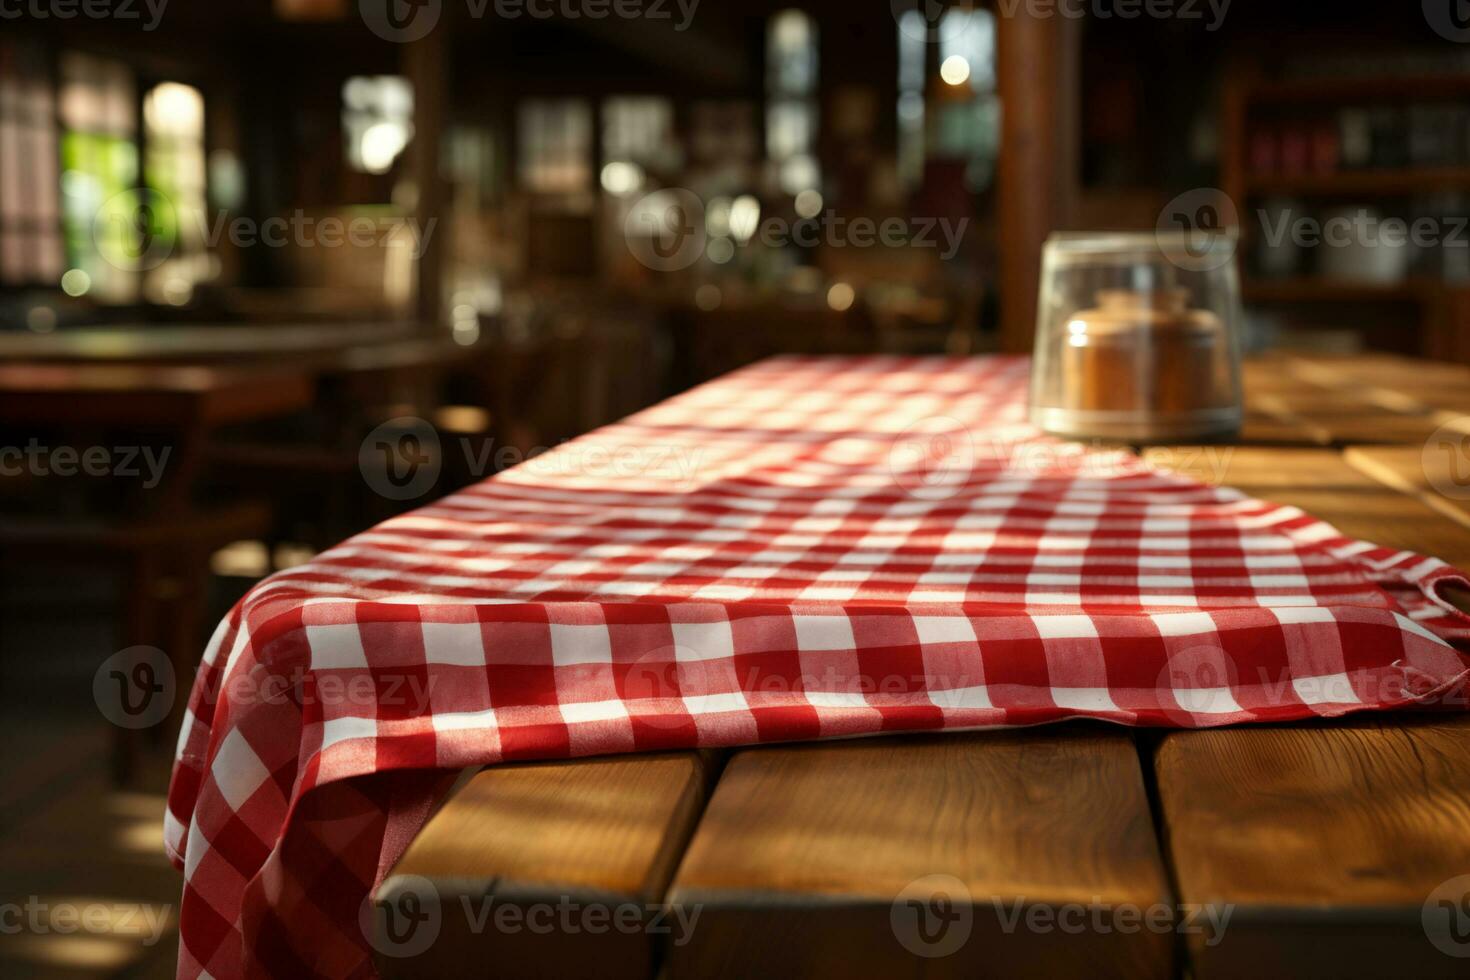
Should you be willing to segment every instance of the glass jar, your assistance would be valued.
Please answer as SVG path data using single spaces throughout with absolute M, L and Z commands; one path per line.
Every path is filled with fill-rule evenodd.
M 1032 422 L 1048 432 L 1070 438 L 1095 438 L 1138 443 L 1226 438 L 1238 432 L 1242 420 L 1239 349 L 1240 299 L 1234 261 L 1234 237 L 1223 233 L 1207 239 L 1151 234 L 1057 234 L 1045 243 L 1032 377 L 1030 415 Z

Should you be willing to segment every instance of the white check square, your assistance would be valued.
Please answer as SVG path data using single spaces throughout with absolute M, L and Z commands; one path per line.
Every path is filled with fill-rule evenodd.
M 1339 672 L 1334 674 L 1293 678 L 1292 683 L 1294 691 L 1303 703 L 1315 705 L 1326 704 L 1356 704 L 1361 702 L 1347 674 Z
M 959 643 L 971 643 L 977 640 L 973 626 L 968 618 L 958 616 L 940 617 L 913 616 L 917 638 L 920 644 Z
M 586 664 L 608 664 L 612 663 L 610 636 L 606 625 L 569 625 L 553 623 L 549 626 L 552 645 L 553 662 L 559 666 Z
M 426 663 L 465 666 L 483 665 L 486 659 L 479 623 L 442 623 L 424 622 L 422 626 Z
M 306 626 L 306 635 L 311 657 L 311 665 L 313 670 L 328 669 L 364 668 L 368 666 L 358 626 L 354 623 L 344 624 Z
M 1058 615 L 1054 616 L 1034 616 L 1033 621 L 1041 639 L 1058 639 L 1097 638 L 1098 634 L 1095 625 L 1090 617 L 1085 615 Z
M 211 764 L 211 774 L 218 789 L 232 810 L 238 811 L 270 776 L 269 771 L 249 744 L 239 729 L 232 729 L 222 741 Z
M 699 661 L 733 657 L 734 653 L 734 641 L 730 623 L 726 619 L 709 623 L 672 623 L 671 627 L 675 649 L 675 658 L 679 661 Z
M 1179 613 L 1157 614 L 1149 616 L 1162 636 L 1188 636 L 1215 632 L 1217 628 L 1213 618 L 1206 612 L 1197 612 L 1193 613 Z
M 1117 711 L 1118 707 L 1111 697 L 1108 688 L 1051 688 L 1052 699 L 1058 707 L 1082 711 Z
M 798 650 L 810 651 L 854 650 L 856 646 L 850 619 L 844 615 L 823 616 L 819 615 L 794 615 L 792 619 L 795 628 Z
M 619 699 L 609 699 L 604 701 L 563 703 L 558 706 L 566 723 L 586 723 L 628 718 L 629 714 L 624 702 Z
M 982 710 L 994 708 L 985 685 L 972 686 L 928 691 L 928 698 L 935 705 L 943 709 L 954 710 Z
M 1225 714 L 1238 713 L 1242 710 L 1229 687 L 1197 688 L 1175 689 L 1173 694 L 1181 709 L 1193 714 Z

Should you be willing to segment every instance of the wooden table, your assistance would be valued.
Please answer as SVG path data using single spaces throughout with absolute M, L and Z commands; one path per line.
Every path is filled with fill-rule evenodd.
M 396 343 L 416 338 L 420 333 L 409 323 L 366 323 L 362 324 L 279 324 L 173 325 L 145 324 L 65 329 L 44 334 L 22 333 L 0 333 L 0 359 L 78 363 L 190 363 L 235 362 L 265 358 L 296 358 L 328 354 L 345 349 Z
M 385 976 L 814 977 L 1463 977 L 1469 974 L 1470 819 L 1470 715 L 1428 712 L 1280 726 L 1165 732 L 1082 725 L 508 765 L 473 773 L 414 841 L 379 895 L 389 902 L 419 876 L 432 882 L 441 906 L 439 937 L 422 956 L 380 956 Z M 1151 447 L 1154 462 L 1310 510 L 1353 536 L 1470 563 L 1470 441 L 1460 466 L 1431 477 L 1421 462 L 1426 438 L 1470 409 L 1470 370 L 1383 357 L 1311 359 L 1276 356 L 1249 366 L 1250 424 L 1238 447 Z M 476 930 L 465 910 L 509 910 Z
M 157 497 L 159 509 L 186 503 L 203 456 L 202 444 L 212 430 L 223 425 L 278 417 L 310 406 L 315 387 L 311 375 L 286 367 L 253 367 L 155 366 L 100 364 L 37 364 L 0 362 L 0 422 L 30 426 L 62 426 L 70 432 L 127 429 L 169 433 L 173 463 Z

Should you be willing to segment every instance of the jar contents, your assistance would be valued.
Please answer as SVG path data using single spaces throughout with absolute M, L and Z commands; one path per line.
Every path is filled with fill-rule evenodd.
M 1068 323 L 1066 343 L 1061 353 L 1065 390 L 1073 393 L 1073 407 L 1083 411 L 1142 411 L 1164 415 L 1186 413 L 1196 408 L 1229 406 L 1228 388 L 1218 377 L 1217 356 L 1223 345 L 1221 320 L 1209 310 L 1188 309 L 1189 291 L 1182 289 L 1144 292 L 1110 288 L 1097 293 L 1097 308 L 1079 311 Z

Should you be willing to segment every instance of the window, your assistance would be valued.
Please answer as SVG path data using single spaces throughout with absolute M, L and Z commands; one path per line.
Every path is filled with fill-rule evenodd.
M 641 97 L 609 97 L 602 105 L 602 142 L 604 158 L 609 161 L 625 161 L 644 166 L 676 166 L 678 151 L 673 132 L 673 106 L 669 99 L 655 96 Z
M 819 190 L 820 176 L 815 155 L 817 124 L 816 88 L 818 64 L 816 29 L 809 16 L 799 10 L 784 10 L 770 19 L 767 38 L 767 155 L 776 164 L 779 181 L 783 190 L 793 195 L 805 190 Z
M 401 76 L 358 76 L 347 79 L 343 87 L 342 127 L 346 143 L 347 163 L 357 171 L 374 174 L 387 174 L 410 141 L 413 134 L 414 97 L 411 83 Z
M 63 285 L 71 295 L 89 295 L 100 302 L 129 302 L 136 298 L 140 240 L 148 231 L 138 225 L 143 218 L 136 191 L 139 173 L 136 137 L 135 89 L 131 73 L 120 63 L 78 54 L 66 54 L 61 61 L 62 176 L 62 216 L 68 269 Z
M 987 10 L 952 9 L 945 14 L 940 33 L 941 73 L 947 83 L 959 85 L 968 83 L 969 88 L 976 93 L 994 92 L 996 83 L 994 14 Z
M 0 282 L 9 285 L 55 284 L 62 274 L 55 111 L 48 69 L 38 52 L 0 41 Z
M 665 173 L 679 166 L 680 152 L 673 133 L 673 106 L 669 99 L 658 97 L 624 97 L 607 98 L 602 107 L 602 143 L 604 164 L 600 180 L 605 191 L 617 195 L 633 194 L 643 187 L 646 168 Z
M 972 190 L 982 190 L 993 181 L 999 151 L 1000 129 L 1000 104 L 995 92 L 996 79 L 994 14 L 987 10 L 955 10 L 945 13 L 940 32 L 940 77 L 947 87 L 962 93 L 962 97 L 946 99 L 937 113 L 933 152 L 948 158 L 966 160 L 966 182 Z
M 443 173 L 455 189 L 455 201 L 467 208 L 476 209 L 494 200 L 498 189 L 498 171 L 501 166 L 494 136 L 487 128 L 461 124 L 447 130 L 446 151 L 442 164 Z
M 925 107 L 924 96 L 927 73 L 927 22 L 917 10 L 907 10 L 900 17 L 897 34 L 899 59 L 897 119 L 899 176 L 905 188 L 914 189 L 921 183 L 925 157 Z
M 169 81 L 155 86 L 146 96 L 143 105 L 146 155 L 143 167 L 148 187 L 158 199 L 153 204 L 155 232 L 162 246 L 160 253 L 166 256 L 156 268 L 146 270 L 145 294 L 149 300 L 180 306 L 190 299 L 195 284 L 207 277 L 210 267 L 204 239 L 207 221 L 205 213 L 206 170 L 203 96 L 196 88 Z
M 518 119 L 518 171 L 521 185 L 528 190 L 544 193 L 574 193 L 588 190 L 591 181 L 592 123 L 590 107 L 583 101 L 572 99 L 540 99 L 521 102 Z

